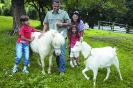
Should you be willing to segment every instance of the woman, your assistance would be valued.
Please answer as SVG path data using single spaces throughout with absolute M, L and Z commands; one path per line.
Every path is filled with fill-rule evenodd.
M 70 36 L 70 32 L 69 29 L 73 26 L 71 25 L 76 25 L 78 29 L 78 33 L 79 32 L 81 36 L 83 36 L 84 28 L 84 22 L 80 19 L 79 12 L 78 11 L 74 11 L 72 14 L 71 18 L 71 22 L 70 26 L 67 27 L 68 31 L 67 29 L 68 42 L 69 45 L 70 43 L 71 38 Z M 80 62 L 80 57 L 81 53 L 80 53 L 78 58 L 76 62 L 77 62 L 77 65 L 80 65 L 79 60 Z M 70 53 L 70 47 L 69 49 L 69 55 Z

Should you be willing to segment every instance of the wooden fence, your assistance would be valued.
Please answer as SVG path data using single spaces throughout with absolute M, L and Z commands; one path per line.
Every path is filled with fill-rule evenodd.
M 101 29 L 102 26 L 106 26 L 110 27 L 112 31 L 117 31 L 121 31 L 121 29 L 117 30 L 115 28 L 115 26 L 119 26 L 120 28 L 124 28 L 126 33 L 133 33 L 133 27 L 130 26 L 126 24 L 121 24 L 113 22 L 99 21 L 98 22 L 98 29 Z

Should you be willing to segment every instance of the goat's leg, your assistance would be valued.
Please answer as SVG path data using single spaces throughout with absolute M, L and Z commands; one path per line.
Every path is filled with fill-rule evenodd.
M 114 62 L 115 67 L 116 67 L 119 74 L 121 80 L 123 80 L 122 75 L 121 77 L 121 73 L 119 67 L 119 62 L 117 58 L 117 56 Z
M 110 72 L 110 67 L 105 68 L 107 69 L 107 73 L 105 78 L 104 81 L 105 81 L 109 78 Z
M 52 61 L 52 55 L 50 55 L 49 58 L 49 65 L 48 72 L 50 75 L 51 71 Z
M 45 74 L 45 68 L 44 70 L 45 67 L 44 56 L 41 56 L 40 54 L 41 59 L 42 69 L 42 74 Z
M 94 76 L 93 77 L 93 84 L 95 87 L 96 83 L 96 80 L 98 69 L 94 69 L 93 72 Z
M 41 65 L 41 61 L 40 63 L 39 55 L 37 53 L 36 56 L 38 65 L 42 66 Z
M 89 80 L 89 77 L 84 73 L 90 69 L 86 68 L 83 70 L 82 69 L 82 73 L 87 80 Z

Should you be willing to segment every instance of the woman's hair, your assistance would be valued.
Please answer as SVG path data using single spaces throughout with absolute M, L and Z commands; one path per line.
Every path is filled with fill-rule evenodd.
M 76 34 L 75 32 L 77 38 L 78 36 L 78 29 L 76 25 L 72 25 L 70 29 L 70 38 L 73 33 L 72 30 L 72 28 L 76 28 Z
M 78 17 L 77 21 L 79 24 L 80 20 L 80 16 L 78 11 L 75 11 L 73 12 L 71 18 L 75 13 Z M 72 17 L 71 20 L 73 22 L 74 22 Z
M 20 21 L 23 22 L 24 22 L 29 20 L 29 17 L 25 15 L 23 15 L 20 17 Z

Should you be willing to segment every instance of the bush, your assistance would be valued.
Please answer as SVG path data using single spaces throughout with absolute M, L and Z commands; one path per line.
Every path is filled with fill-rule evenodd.
M 1 0 L 1 3 L 5 3 L 5 1 L 3 0 Z
M 37 19 L 38 17 L 37 10 L 35 8 L 31 7 L 29 7 L 27 13 L 27 14 L 30 18 L 31 19 Z
M 11 16 L 12 15 L 11 12 L 11 8 L 9 7 L 4 7 L 3 11 L 3 15 L 6 16 Z

